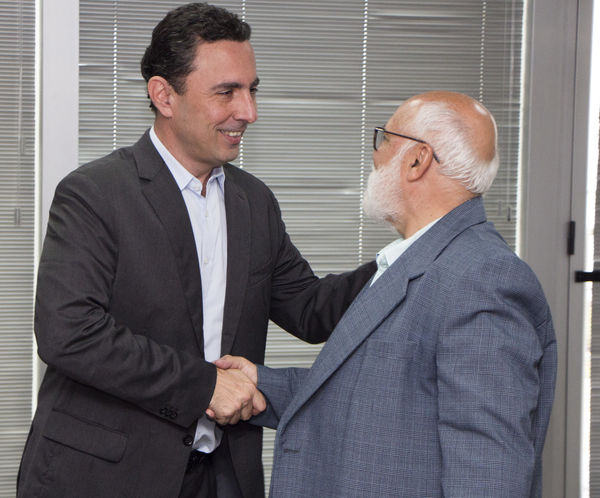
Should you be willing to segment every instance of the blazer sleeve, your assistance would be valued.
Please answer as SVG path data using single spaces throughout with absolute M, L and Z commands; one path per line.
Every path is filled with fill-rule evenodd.
M 277 325 L 308 343 L 318 343 L 326 341 L 345 311 L 359 292 L 371 278 L 376 270 L 376 263 L 372 261 L 358 267 L 357 269 L 339 274 L 329 274 L 322 278 L 316 278 L 307 261 L 303 258 L 286 233 L 277 201 L 272 197 L 276 214 L 279 218 L 280 245 L 272 278 L 272 288 L 270 317 Z
M 533 273 L 523 262 L 512 256 L 472 267 L 457 279 L 446 293 L 453 298 L 446 303 L 444 325 L 438 336 L 437 356 L 439 433 L 442 455 L 442 484 L 445 497 L 476 496 L 523 498 L 530 497 L 540 438 L 536 431 L 538 416 L 549 417 L 549 407 L 540 407 L 541 391 L 552 389 L 553 381 L 542 368 L 543 354 L 556 351 L 548 347 L 555 341 L 549 310 Z
M 147 337 L 135 334 L 127 327 L 117 322 L 109 312 L 112 286 L 119 258 L 118 237 L 114 230 L 113 211 L 97 185 L 86 175 L 76 171 L 65 178 L 58 186 L 50 212 L 49 223 L 39 267 L 35 319 L 35 331 L 39 354 L 43 361 L 69 378 L 134 404 L 159 416 L 164 415 L 167 406 L 173 422 L 186 428 L 201 416 L 209 402 L 216 382 L 216 368 L 194 355 L 154 342 Z M 173 418 L 173 406 L 178 413 Z
M 259 365 L 257 365 L 258 377 L 257 387 L 263 394 L 267 402 L 267 409 L 259 415 L 250 419 L 253 424 L 276 429 L 282 416 L 307 374 L 309 369 L 305 368 L 289 368 L 275 369 Z

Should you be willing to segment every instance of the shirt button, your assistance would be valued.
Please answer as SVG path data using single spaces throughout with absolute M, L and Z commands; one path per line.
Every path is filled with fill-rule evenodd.
M 188 434 L 183 439 L 183 444 L 186 446 L 190 446 L 192 445 L 194 440 L 193 436 L 192 436 Z

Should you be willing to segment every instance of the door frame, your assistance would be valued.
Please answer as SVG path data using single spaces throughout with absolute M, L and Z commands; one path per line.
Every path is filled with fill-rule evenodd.
M 587 159 L 588 114 L 593 10 L 594 0 L 531 0 L 528 6 L 528 30 L 526 55 L 523 135 L 522 214 L 520 254 L 532 267 L 540 279 L 551 308 L 557 336 L 559 362 L 554 405 L 544 452 L 544 498 L 578 497 L 581 493 L 581 459 L 582 414 L 585 342 L 583 337 L 584 323 L 584 285 L 574 282 L 574 272 L 585 268 L 586 201 Z M 576 221 L 574 255 L 566 253 L 570 220 Z

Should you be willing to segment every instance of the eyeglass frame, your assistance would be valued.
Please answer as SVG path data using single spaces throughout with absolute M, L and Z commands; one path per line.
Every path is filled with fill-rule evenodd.
M 402 134 L 386 130 L 384 127 L 374 127 L 373 144 L 373 148 L 376 152 L 378 150 L 377 143 L 377 138 L 379 133 L 385 134 L 385 133 L 404 138 L 418 142 L 427 145 L 431 148 L 433 157 L 439 165 L 440 161 L 433 148 L 429 143 L 421 139 Z

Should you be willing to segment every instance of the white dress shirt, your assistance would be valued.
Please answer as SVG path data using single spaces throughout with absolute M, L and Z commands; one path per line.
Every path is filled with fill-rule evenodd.
M 214 168 L 207 182 L 205 196 L 202 195 L 202 182 L 196 178 L 178 162 L 160 141 L 152 127 L 150 131 L 150 138 L 169 169 L 180 189 L 187 208 L 192 226 L 200 269 L 202 290 L 204 354 L 206 361 L 213 361 L 221 357 L 221 342 L 226 284 L 227 256 L 227 239 L 224 188 L 225 177 L 222 167 Z M 223 431 L 204 416 L 198 422 L 193 445 L 194 449 L 207 453 L 214 451 L 221 441 Z
M 439 218 L 420 229 L 407 239 L 398 238 L 386 246 L 380 251 L 376 255 L 377 270 L 370 284 L 371 285 L 382 275 L 384 271 L 396 261 L 404 252 L 436 223 L 440 218 Z

